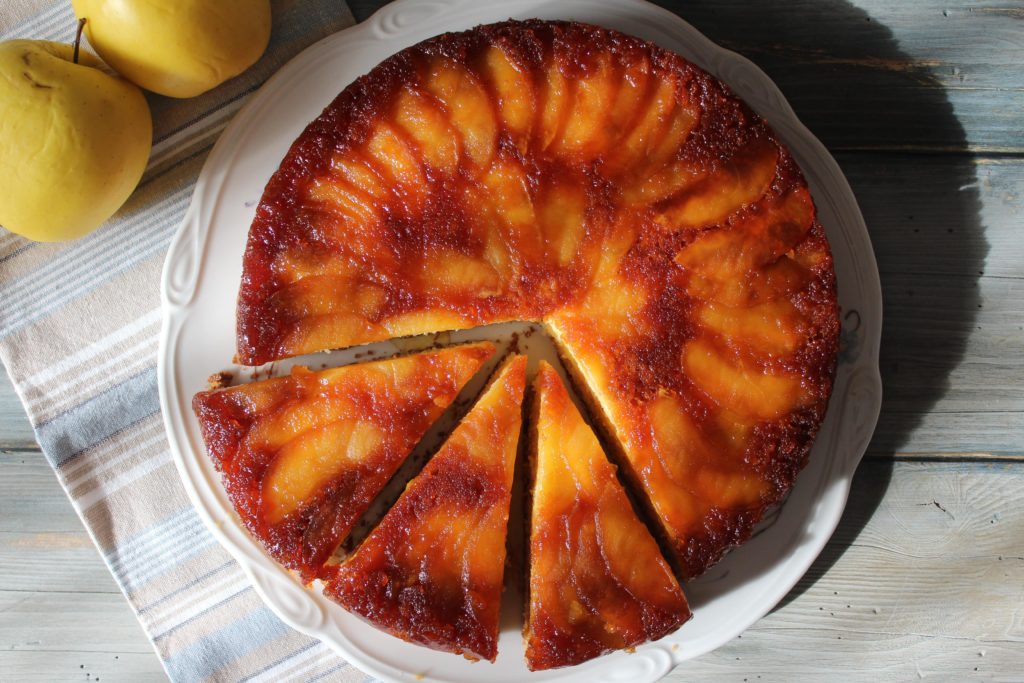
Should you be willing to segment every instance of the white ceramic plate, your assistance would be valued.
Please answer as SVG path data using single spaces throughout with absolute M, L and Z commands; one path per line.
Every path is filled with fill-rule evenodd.
M 716 46 L 675 15 L 639 0 L 398 0 L 359 25 L 322 40 L 288 63 L 253 97 L 221 136 L 203 169 L 187 215 L 170 248 L 162 278 L 163 320 L 158 370 L 161 404 L 173 455 L 189 496 L 214 535 L 235 557 L 269 607 L 294 628 L 326 642 L 357 667 L 383 680 L 462 683 L 528 681 L 625 681 L 641 683 L 655 682 L 678 664 L 726 643 L 766 614 L 802 576 L 829 539 L 842 514 L 855 469 L 873 432 L 882 399 L 878 360 L 882 308 L 878 272 L 866 228 L 852 192 L 834 160 L 798 120 L 776 86 L 749 60 Z M 757 536 L 686 588 L 695 618 L 662 641 L 567 669 L 531 674 L 525 669 L 516 605 L 506 611 L 496 664 L 476 663 L 400 641 L 365 624 L 313 590 L 305 589 L 265 554 L 239 524 L 206 453 L 189 403 L 211 372 L 226 369 L 234 350 L 234 310 L 247 231 L 265 184 L 294 139 L 348 83 L 394 52 L 434 35 L 510 18 L 579 19 L 643 37 L 678 53 L 719 77 L 771 123 L 804 169 L 833 249 L 844 323 L 843 346 L 837 380 L 827 416 L 808 465 L 776 517 Z M 355 357 L 351 351 L 316 357 L 315 362 L 348 363 Z

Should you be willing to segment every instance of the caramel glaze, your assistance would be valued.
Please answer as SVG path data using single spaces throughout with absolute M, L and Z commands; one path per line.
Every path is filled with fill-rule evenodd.
M 455 399 L 464 384 L 494 352 L 493 344 L 483 343 L 316 372 L 297 366 L 289 376 L 196 394 L 193 404 L 209 454 L 222 475 L 226 492 L 244 524 L 274 558 L 297 573 L 305 583 L 311 581 L 430 426 Z
M 530 586 L 525 635 L 527 664 L 532 671 L 578 664 L 613 650 L 629 648 L 667 635 L 692 616 L 681 589 L 654 540 L 636 514 L 592 430 L 585 424 L 554 369 L 542 362 L 535 384 L 532 453 L 533 489 L 530 541 Z
M 512 21 L 434 38 L 394 55 L 344 90 L 298 138 L 267 187 L 250 230 L 238 307 L 238 358 L 248 364 L 393 337 L 512 320 L 542 320 L 553 332 L 616 444 L 622 471 L 641 489 L 685 578 L 697 576 L 749 533 L 766 508 L 781 501 L 802 468 L 825 412 L 835 371 L 839 325 L 831 253 L 801 171 L 767 124 L 709 75 L 678 56 L 638 39 L 594 26 L 564 22 Z
M 495 660 L 506 549 L 506 539 L 515 457 L 521 428 L 526 359 L 517 355 L 507 361 L 478 402 L 353 555 L 342 564 L 327 570 L 324 593 L 351 611 L 400 638 L 475 659 Z

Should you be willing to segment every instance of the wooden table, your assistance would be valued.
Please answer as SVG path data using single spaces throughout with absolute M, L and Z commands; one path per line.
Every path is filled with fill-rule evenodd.
M 886 397 L 878 430 L 855 481 L 848 509 L 835 536 L 814 566 L 780 606 L 737 640 L 676 670 L 672 681 L 791 681 L 1024 680 L 1024 196 L 1024 5 L 1000 1 L 975 7 L 962 0 L 905 2 L 886 0 L 790 0 L 780 3 L 698 0 L 666 3 L 716 42 L 747 55 L 774 78 L 807 126 L 832 150 L 854 187 L 872 235 L 882 275 L 886 320 L 881 359 Z M 43 459 L 13 391 L 4 380 L 0 395 L 0 680 L 139 681 L 164 679 L 159 662 Z M 367 17 L 380 2 L 357 0 L 350 3 L 358 19 Z

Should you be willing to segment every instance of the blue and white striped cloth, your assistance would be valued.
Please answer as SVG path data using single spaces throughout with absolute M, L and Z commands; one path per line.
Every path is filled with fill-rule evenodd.
M 170 458 L 159 411 L 155 371 L 160 312 L 159 277 L 167 246 L 182 218 L 202 163 L 216 138 L 250 94 L 287 60 L 318 39 L 354 23 L 344 0 L 274 0 L 273 40 L 261 61 L 242 76 L 198 98 L 183 101 L 151 96 L 155 143 L 147 173 L 129 202 L 110 222 L 87 238 L 65 245 L 35 244 L 0 229 L 0 354 L 33 423 L 41 447 L 174 681 L 363 681 L 367 678 L 320 643 L 289 629 L 263 605 L 233 560 L 216 544 L 188 502 Z M 15 37 L 71 41 L 76 23 L 68 0 L 6 0 L 0 8 L 0 40 Z

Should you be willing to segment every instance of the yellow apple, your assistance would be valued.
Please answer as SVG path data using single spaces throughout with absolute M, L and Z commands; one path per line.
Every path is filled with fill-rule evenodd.
M 82 51 L 77 64 L 73 60 L 73 46 L 45 41 L 13 40 L 0 43 L 0 178 L 4 188 L 0 193 L 0 226 L 36 241 L 59 241 L 77 238 L 99 226 L 127 200 L 141 177 L 148 160 L 152 138 L 152 124 L 147 101 L 137 86 L 100 70 L 100 61 Z
M 87 19 L 86 36 L 100 57 L 125 77 L 145 89 L 168 96 L 182 98 L 196 96 L 243 72 L 261 56 L 268 44 L 271 26 L 270 0 L 71 0 L 78 17 Z

